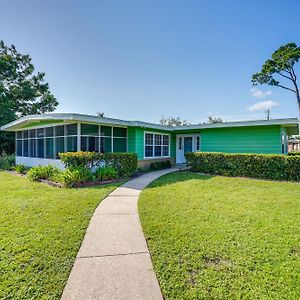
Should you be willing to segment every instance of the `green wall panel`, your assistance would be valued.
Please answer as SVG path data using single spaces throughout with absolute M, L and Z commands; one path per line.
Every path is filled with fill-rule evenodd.
M 247 127 L 225 128 L 207 129 L 201 130 L 201 151 L 208 152 L 216 152 L 239 153 L 281 153 L 281 130 L 280 126 L 262 126 L 258 127 Z

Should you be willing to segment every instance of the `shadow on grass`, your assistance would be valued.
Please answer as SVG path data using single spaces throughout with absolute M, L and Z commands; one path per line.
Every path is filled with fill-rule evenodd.
M 213 176 L 207 175 L 203 175 L 186 171 L 178 171 L 176 172 L 170 173 L 162 176 L 159 178 L 155 180 L 147 186 L 147 190 L 149 188 L 153 188 L 171 185 L 179 182 L 183 182 L 193 180 L 207 180 L 212 179 Z

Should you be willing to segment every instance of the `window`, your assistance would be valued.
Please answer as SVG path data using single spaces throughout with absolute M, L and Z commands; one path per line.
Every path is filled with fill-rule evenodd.
M 23 133 L 22 131 L 18 131 L 16 134 L 16 155 L 19 156 L 23 156 Z
M 22 139 L 23 137 L 23 135 L 22 131 L 18 131 L 16 134 L 16 138 L 18 139 Z
M 52 138 L 46 138 L 46 158 L 54 158 L 54 139 Z
M 157 158 L 162 157 L 169 157 L 170 155 L 170 136 L 166 134 L 150 133 L 145 133 L 145 143 L 144 154 L 145 158 L 149 158 L 153 157 Z
M 56 147 L 55 152 L 55 156 L 58 160 L 59 158 L 59 153 L 61 152 L 65 152 L 64 149 L 64 137 L 56 137 L 55 140 Z
M 36 157 L 36 139 L 29 139 L 29 157 Z
M 196 136 L 196 151 L 200 151 L 200 136 Z
M 67 136 L 67 152 L 76 152 L 77 150 L 77 136 Z
M 126 128 L 114 127 L 113 130 L 113 136 L 116 137 L 122 137 L 126 138 L 127 136 L 127 130 Z
M 100 136 L 112 136 L 112 127 L 106 126 L 101 126 L 100 129 Z
M 29 130 L 29 138 L 35 138 L 36 136 L 36 131 L 34 128 L 33 130 Z
M 182 137 L 179 137 L 178 149 L 181 150 L 182 150 Z
M 37 138 L 37 157 L 42 158 L 44 158 L 44 140 L 43 138 L 39 138 L 38 140 Z
M 111 138 L 109 137 L 100 137 L 100 152 L 103 153 L 110 152 L 112 151 L 111 144 Z
M 117 127 L 113 127 L 113 152 L 126 152 L 127 150 L 127 129 L 125 128 Z
M 77 135 L 77 124 L 68 124 L 70 125 L 66 125 L 66 135 L 68 136 L 73 135 Z
M 49 128 L 45 128 L 45 131 L 46 137 L 53 137 L 54 135 L 54 127 L 47 127 Z
M 99 127 L 98 125 L 88 124 L 81 124 L 81 135 L 98 136 L 99 134 Z
M 17 156 L 22 156 L 23 152 L 23 144 L 22 140 L 17 140 L 16 143 L 16 148 L 17 146 L 16 150 Z
M 28 157 L 29 153 L 28 148 L 28 139 L 25 139 L 23 142 L 24 149 L 23 150 L 23 155 L 24 157 Z
M 126 152 L 127 150 L 127 140 L 123 138 L 114 138 L 113 143 L 113 151 L 116 152 Z
M 39 138 L 44 137 L 44 132 L 45 134 L 44 128 L 40 129 L 37 129 L 37 137 Z
M 56 126 L 55 129 L 55 136 L 58 136 L 56 137 L 60 136 L 64 136 L 64 126 L 63 125 L 61 126 Z

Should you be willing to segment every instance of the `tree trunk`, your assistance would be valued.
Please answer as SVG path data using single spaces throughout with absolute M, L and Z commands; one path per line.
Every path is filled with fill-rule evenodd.
M 298 133 L 300 137 L 300 99 L 299 90 L 297 90 L 296 97 L 297 97 L 298 111 Z

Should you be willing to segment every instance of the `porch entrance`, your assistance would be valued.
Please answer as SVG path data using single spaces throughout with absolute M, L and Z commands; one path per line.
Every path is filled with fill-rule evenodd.
M 176 140 L 176 162 L 177 164 L 181 164 L 186 163 L 186 160 L 184 154 L 190 152 L 195 152 L 200 150 L 200 136 L 198 135 L 177 135 Z

